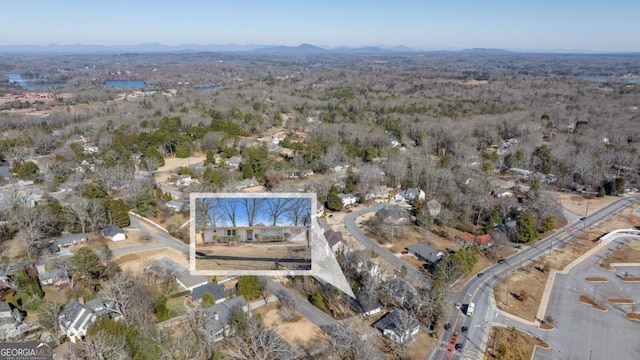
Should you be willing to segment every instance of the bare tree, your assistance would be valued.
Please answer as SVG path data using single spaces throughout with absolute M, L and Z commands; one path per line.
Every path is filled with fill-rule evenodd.
M 224 215 L 229 221 L 234 228 L 236 225 L 236 219 L 237 213 L 238 201 L 234 199 L 226 199 L 228 200 L 222 202 L 220 209 Z
M 55 302 L 49 301 L 45 301 L 40 307 L 40 313 L 38 317 L 39 324 L 45 329 L 50 332 L 51 332 L 54 338 L 57 345 L 60 345 L 60 338 L 62 334 L 58 319 L 61 312 L 62 308 L 61 304 Z
M 267 199 L 265 203 L 266 204 L 267 212 L 269 216 L 272 221 L 272 226 L 277 226 L 277 221 L 282 215 L 286 213 L 288 209 L 289 203 L 295 199 L 289 198 L 275 198 L 273 199 Z
M 290 201 L 287 207 L 286 211 L 287 219 L 295 226 L 299 226 L 304 224 L 309 221 L 308 219 L 310 216 L 311 211 L 310 200 L 303 198 L 295 198 Z
M 227 338 L 223 351 L 226 358 L 230 359 L 245 360 L 243 359 L 264 360 L 287 359 L 294 359 L 296 354 L 289 344 L 273 330 L 266 329 L 256 318 L 249 318 L 247 322 L 245 329 L 240 333 Z
M 81 227 L 82 234 L 86 233 L 86 228 L 89 221 L 90 215 L 88 211 L 89 205 L 89 201 L 85 198 L 77 196 L 73 196 L 65 200 L 64 207 L 67 212 L 73 220 L 77 222 Z
M 121 315 L 125 324 L 135 326 L 143 331 L 149 329 L 153 323 L 153 306 L 150 296 L 142 279 L 128 272 L 122 272 L 116 274 L 105 286 L 101 296 L 106 300 L 113 302 L 114 306 L 110 310 Z
M 202 198 L 197 200 L 196 205 L 197 222 L 198 226 L 206 227 L 211 226 L 216 227 L 222 215 L 221 210 L 221 206 L 219 198 Z
M 244 207 L 247 217 L 248 226 L 254 226 L 256 218 L 262 208 L 264 204 L 266 199 L 262 198 L 242 198 L 241 201 Z
M 87 205 L 88 222 L 89 228 L 97 234 L 107 223 L 106 210 L 102 202 L 98 200 L 90 200 Z
M 82 349 L 86 358 L 97 358 L 103 360 L 109 359 L 120 360 L 125 360 L 132 359 L 126 349 L 126 340 L 124 336 L 111 334 L 101 328 L 96 333 L 88 335 L 86 339 L 82 344 Z
M 36 250 L 42 245 L 48 231 L 55 223 L 51 220 L 55 218 L 50 208 L 45 206 L 40 206 L 32 208 L 16 205 L 11 215 L 13 225 L 19 230 L 18 237 L 21 241 L 20 244 L 26 255 L 28 260 L 31 260 Z
M 337 324 L 333 326 L 323 327 L 323 329 L 330 337 L 331 349 L 328 355 L 330 359 L 336 359 L 355 360 L 381 358 L 381 356 L 367 339 L 372 337 L 372 333 L 371 328 L 358 328 L 355 322 L 350 325 Z

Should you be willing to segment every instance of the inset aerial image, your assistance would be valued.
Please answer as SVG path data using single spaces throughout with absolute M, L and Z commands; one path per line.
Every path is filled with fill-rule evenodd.
M 294 194 L 290 196 L 281 194 L 206 194 L 206 196 L 195 198 L 195 270 L 200 271 L 222 270 L 227 271 L 261 270 L 311 270 L 311 214 L 313 194 Z

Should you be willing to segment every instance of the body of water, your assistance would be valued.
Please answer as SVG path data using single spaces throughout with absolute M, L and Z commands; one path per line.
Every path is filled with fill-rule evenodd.
M 577 76 L 576 78 L 580 80 L 605 83 L 603 82 L 619 82 L 636 83 L 640 83 L 640 78 L 619 78 L 615 77 L 597 76 Z
M 197 86 L 194 88 L 198 91 L 202 91 L 201 92 L 213 90 L 219 87 L 217 86 L 219 85 L 210 85 L 206 86 Z
M 146 86 L 143 80 L 108 80 L 106 81 L 105 81 L 104 85 L 108 87 L 122 88 L 135 89 L 144 89 Z
M 4 75 L 8 78 L 9 83 L 17 83 L 23 88 L 28 90 L 43 89 L 55 87 L 64 85 L 64 83 L 35 83 L 40 80 L 37 78 L 24 78 L 21 74 L 13 73 L 8 73 Z

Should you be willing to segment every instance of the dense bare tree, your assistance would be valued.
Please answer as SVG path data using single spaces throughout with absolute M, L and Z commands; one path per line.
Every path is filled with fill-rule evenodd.
M 356 322 L 349 325 L 338 324 L 334 326 L 323 327 L 323 329 L 330 337 L 331 348 L 325 356 L 329 359 L 353 360 L 370 359 L 379 358 L 380 356 L 372 345 L 368 339 L 373 338 L 372 328 L 357 328 Z
M 236 227 L 237 210 L 239 203 L 239 201 L 235 199 L 226 199 L 228 200 L 222 202 L 220 209 L 224 215 L 228 220 L 231 224 L 231 226 Z
M 62 310 L 62 305 L 58 303 L 51 301 L 46 301 L 40 305 L 40 312 L 38 316 L 38 321 L 41 326 L 52 334 L 54 340 L 57 345 L 60 345 L 60 340 L 62 333 L 59 322 L 59 316 Z
M 289 359 L 295 359 L 296 353 L 288 343 L 273 330 L 266 329 L 255 317 L 248 319 L 245 329 L 240 333 L 230 337 L 225 340 L 226 344 L 222 350 L 226 358 L 241 360 L 247 359 L 264 360 Z
M 299 226 L 308 223 L 311 213 L 310 202 L 308 199 L 300 198 L 294 198 L 288 203 L 286 211 L 286 215 L 290 222 L 295 226 Z
M 48 232 L 55 224 L 53 213 L 49 207 L 43 206 L 38 206 L 34 208 L 30 208 L 26 206 L 16 205 L 10 215 L 12 223 L 19 231 L 18 236 L 20 246 L 29 260 L 31 260 L 37 251 L 43 244 L 43 240 Z
M 117 273 L 117 274 L 105 284 L 101 294 L 104 299 L 108 301 L 113 301 L 115 305 L 112 309 L 112 311 L 122 316 L 124 323 L 128 325 L 134 326 L 144 332 L 150 329 L 153 323 L 153 306 L 150 296 L 144 283 L 143 279 L 128 272 Z
M 266 200 L 265 205 L 268 214 L 271 220 L 271 225 L 276 227 L 278 219 L 288 211 L 289 204 L 296 199 L 290 198 L 272 198 Z
M 248 226 L 254 226 L 256 218 L 263 207 L 266 199 L 262 198 L 243 198 L 240 200 L 244 208 L 247 219 Z
M 77 223 L 81 228 L 81 233 L 86 233 L 87 224 L 90 218 L 89 209 L 89 200 L 78 196 L 73 196 L 65 199 L 63 206 L 70 216 L 72 221 Z

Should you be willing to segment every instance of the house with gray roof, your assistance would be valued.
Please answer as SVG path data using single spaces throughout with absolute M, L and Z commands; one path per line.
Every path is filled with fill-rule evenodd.
M 361 309 L 361 314 L 364 316 L 371 316 L 381 312 L 381 305 L 377 296 L 373 293 L 368 293 L 364 291 L 358 290 L 355 294 L 359 305 Z
M 80 243 L 87 241 L 87 235 L 84 233 L 72 234 L 74 233 L 69 233 L 62 236 L 54 241 L 54 244 L 59 247 L 63 247 L 72 245 Z
M 405 248 L 409 253 L 415 256 L 431 265 L 437 264 L 441 259 L 444 254 L 440 251 L 424 243 L 418 243 L 413 245 L 412 245 Z
M 222 302 L 226 300 L 226 293 L 224 285 L 221 285 L 214 282 L 209 282 L 194 288 L 191 293 L 189 297 L 192 305 L 196 306 L 201 303 L 203 296 L 207 293 L 211 294 L 214 298 L 216 304 Z
M 324 235 L 330 248 L 334 253 L 340 251 L 345 251 L 346 246 L 344 242 L 342 233 L 339 231 L 335 231 L 331 229 L 324 231 Z
M 185 206 L 185 201 L 175 200 L 170 200 L 172 201 L 168 201 L 165 205 L 165 207 L 174 211 L 179 212 L 183 210 Z
M 175 277 L 176 283 L 186 290 L 192 290 L 200 286 L 208 283 L 207 277 L 203 276 L 191 275 L 189 270 L 183 267 L 173 260 L 167 257 L 162 258 L 154 261 L 150 266 L 145 269 L 145 273 L 162 278 L 169 276 L 170 277 Z
M 249 308 L 243 296 L 238 296 L 214 305 L 208 308 L 204 309 L 204 315 L 206 318 L 204 330 L 208 332 L 215 341 L 220 341 L 231 334 L 231 329 L 229 324 L 232 313 L 236 309 L 240 309 L 250 315 Z
M 19 327 L 22 323 L 23 318 L 23 314 L 17 308 L 13 308 L 10 304 L 4 301 L 0 301 L 0 341 L 4 341 L 9 339 L 14 338 L 19 335 L 23 332 Z
M 121 241 L 126 239 L 126 235 L 124 229 L 121 228 L 113 225 L 108 225 L 103 231 L 103 235 L 104 237 L 112 240 L 113 241 Z
M 68 283 L 70 279 L 68 274 L 62 269 L 55 269 L 45 272 L 39 273 L 38 276 L 41 285 L 45 286 L 46 285 L 50 285 L 59 286 L 65 283 Z
M 420 324 L 418 320 L 402 310 L 396 310 L 387 314 L 373 325 L 375 327 L 383 333 L 383 335 L 387 336 L 397 343 L 402 343 L 413 338 L 418 333 Z
M 405 209 L 399 206 L 395 205 L 387 205 L 378 211 L 377 215 L 379 219 L 388 224 L 392 224 L 396 225 L 409 223 L 411 219 L 410 213 Z
M 232 169 L 239 169 L 243 162 L 243 158 L 239 156 L 231 156 L 227 161 L 227 168 Z
M 86 334 L 86 332 L 89 327 L 96 319 L 95 313 L 84 304 L 81 304 L 75 297 L 66 305 L 59 315 L 58 320 L 61 329 L 73 343 L 83 338 Z
M 437 201 L 435 199 L 431 199 L 431 200 L 427 202 L 427 206 L 430 214 L 432 217 L 436 216 L 441 212 L 442 208 L 441 204 Z
M 394 200 L 399 201 L 405 201 L 409 203 L 412 203 L 416 197 L 421 201 L 425 201 L 426 195 L 424 191 L 420 189 L 410 188 L 409 188 L 400 192 L 394 196 Z

